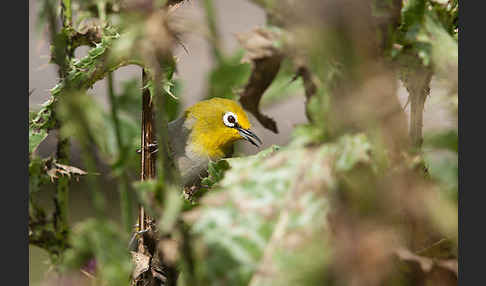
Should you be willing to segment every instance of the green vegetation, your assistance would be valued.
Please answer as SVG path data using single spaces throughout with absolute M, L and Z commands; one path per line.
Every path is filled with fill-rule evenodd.
M 207 97 L 230 97 L 237 100 L 266 128 L 275 132 L 285 127 L 261 112 L 260 107 L 280 102 L 298 93 L 305 95 L 308 123 L 294 127 L 289 145 L 270 147 L 253 156 L 226 159 L 210 163 L 202 188 L 189 192 L 179 187 L 166 147 L 167 123 L 180 115 L 181 82 L 173 77 L 178 67 L 171 50 L 183 40 L 180 20 L 172 17 L 183 1 L 120 1 L 43 0 L 39 21 L 48 28 L 51 46 L 51 62 L 58 66 L 59 83 L 51 89 L 51 98 L 37 110 L 29 112 L 29 243 L 47 251 L 55 273 L 75 277 L 87 277 L 88 285 L 194 285 L 419 285 L 457 285 L 458 207 L 458 128 L 427 134 L 422 131 L 424 104 L 428 98 L 432 77 L 445 86 L 451 114 L 457 117 L 458 29 L 458 0 L 421 0 L 251 1 L 266 12 L 267 25 L 237 36 L 241 46 L 233 55 L 223 54 L 218 33 L 217 10 L 211 0 L 203 1 L 209 30 L 208 39 L 215 65 L 207 75 Z M 154 158 L 134 152 L 141 147 L 142 117 L 152 110 L 155 115 L 154 131 L 150 134 L 160 145 L 154 170 L 140 182 L 140 158 Z M 69 222 L 69 190 L 79 179 L 86 180 L 93 211 L 92 215 L 75 224 Z M 119 192 L 121 224 L 108 219 L 101 172 L 108 172 Z M 119 95 L 114 90 L 113 71 L 128 65 L 137 65 L 144 81 L 130 80 L 122 83 Z M 89 93 L 92 86 L 100 80 L 107 80 L 110 109 L 104 110 Z M 410 128 L 402 106 L 396 96 L 398 79 L 410 93 Z M 51 157 L 41 158 L 36 151 L 49 134 L 57 137 L 57 150 Z M 134 235 L 136 218 L 132 207 L 141 204 L 148 217 L 146 231 Z M 52 212 L 43 207 L 38 196 L 54 185 L 54 208 Z M 83 168 L 72 165 L 68 147 L 74 141 L 79 143 Z M 86 57 L 76 58 L 73 51 L 80 46 L 90 46 Z M 145 248 L 128 248 L 131 239 L 141 237 Z M 142 108 L 142 92 L 149 92 L 150 103 Z M 101 162 L 109 166 L 108 170 L 99 168 Z

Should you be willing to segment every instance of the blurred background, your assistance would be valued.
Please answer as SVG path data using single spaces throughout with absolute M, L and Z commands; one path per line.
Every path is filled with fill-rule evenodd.
M 181 16 L 192 21 L 195 27 L 194 32 L 185 34 L 182 41 L 187 51 L 180 45 L 176 50 L 175 54 L 178 59 L 178 70 L 176 76 L 182 82 L 182 110 L 204 98 L 208 80 L 206 76 L 213 66 L 210 48 L 202 34 L 204 29 L 196 29 L 206 25 L 201 1 L 186 1 L 177 11 Z M 55 86 L 58 80 L 56 66 L 49 63 L 49 40 L 45 29 L 40 31 L 37 20 L 39 11 L 39 1 L 29 0 L 29 89 L 32 93 L 29 98 L 29 109 L 35 110 L 50 97 L 50 89 Z M 245 0 L 214 0 L 221 36 L 223 49 L 228 54 L 232 54 L 240 48 L 235 35 L 241 32 L 247 32 L 258 26 L 265 25 L 265 15 L 262 9 Z M 263 112 L 276 120 L 280 133 L 275 134 L 264 128 L 252 117 L 253 130 L 264 142 L 263 149 L 275 144 L 283 146 L 289 142 L 291 129 L 296 125 L 307 121 L 304 111 L 304 103 L 305 99 L 303 90 L 299 90 L 285 99 L 277 103 L 263 106 Z M 457 117 L 451 115 L 442 99 L 447 91 L 437 82 L 433 80 L 431 86 L 431 93 L 425 104 L 424 123 L 424 132 L 453 128 L 457 128 Z M 79 184 L 72 184 L 70 195 L 71 205 L 70 220 L 74 222 L 90 216 L 91 208 L 82 178 Z M 48 268 L 47 263 L 48 257 L 44 251 L 34 246 L 29 246 L 29 285 L 36 285 L 43 279 Z M 121 92 L 121 82 L 134 78 L 141 82 L 140 67 L 128 66 L 114 71 L 115 92 Z M 110 178 L 103 178 L 107 181 L 103 190 L 108 201 L 109 213 L 114 220 L 119 220 L 119 202 L 118 193 L 110 182 Z M 96 82 L 90 92 L 105 109 L 109 108 L 106 80 Z M 55 137 L 52 133 L 39 148 L 38 153 L 42 156 L 47 156 L 55 152 Z M 81 166 L 79 151 L 79 147 L 74 141 L 71 147 L 72 166 Z M 239 143 L 240 154 L 254 154 L 259 151 L 250 144 Z M 398 94 L 402 107 L 406 105 L 408 94 L 400 82 Z M 76 58 L 86 55 L 88 47 L 82 47 L 76 50 Z M 52 204 L 47 198 L 55 190 L 46 190 L 45 206 Z M 406 109 L 408 115 L 409 105 Z

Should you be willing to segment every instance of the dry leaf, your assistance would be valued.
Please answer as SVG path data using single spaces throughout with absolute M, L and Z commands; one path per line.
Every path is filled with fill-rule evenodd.
M 428 273 L 435 267 L 438 267 L 448 271 L 454 273 L 457 278 L 458 276 L 458 264 L 456 259 L 434 259 L 422 256 L 419 256 L 406 249 L 401 248 L 396 251 L 396 254 L 400 260 L 407 262 L 419 264 L 423 272 Z
M 132 275 L 133 279 L 135 279 L 141 275 L 143 273 L 149 270 L 150 266 L 150 256 L 145 255 L 139 252 L 137 252 L 131 251 L 132 259 L 132 261 L 135 266 Z
M 72 174 L 73 175 L 78 176 L 82 175 L 86 175 L 88 173 L 83 170 L 72 166 L 60 164 L 56 162 L 52 162 L 52 164 L 50 164 L 51 168 L 45 171 L 50 178 L 52 183 L 53 182 L 55 178 L 56 180 L 58 178 L 58 174 L 65 175 L 67 175 L 70 179 Z
M 243 61 L 252 62 L 252 73 L 249 80 L 240 96 L 240 102 L 244 108 L 254 115 L 261 124 L 266 128 L 278 134 L 276 122 L 271 118 L 262 114 L 259 109 L 259 102 L 265 91 L 270 85 L 275 78 L 280 68 L 280 65 L 283 58 L 282 53 L 275 47 L 274 43 L 278 36 L 273 32 L 262 28 L 258 28 L 250 32 L 236 35 L 240 43 L 247 51 L 246 55 L 244 56 Z
M 280 54 L 280 51 L 275 47 L 274 43 L 278 38 L 277 34 L 268 30 L 261 28 L 257 28 L 250 32 L 236 34 L 236 36 L 241 45 L 246 49 L 246 53 L 242 60 L 244 62 L 252 63 L 252 61 L 269 57 Z

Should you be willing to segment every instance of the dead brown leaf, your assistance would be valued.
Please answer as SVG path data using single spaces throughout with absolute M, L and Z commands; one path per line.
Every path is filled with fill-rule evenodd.
M 63 176 L 65 175 L 69 178 L 71 178 L 71 175 L 78 176 L 85 175 L 88 173 L 87 172 L 83 170 L 73 166 L 66 165 L 60 164 L 56 162 L 52 162 L 51 166 L 48 170 L 46 164 L 46 172 L 49 177 L 50 177 L 52 183 L 55 179 L 57 179 L 59 174 Z
M 260 100 L 266 90 L 275 78 L 279 70 L 283 56 L 280 50 L 275 46 L 275 42 L 278 38 L 277 33 L 261 28 L 257 28 L 250 32 L 246 33 L 238 34 L 237 38 L 242 46 L 246 49 L 247 53 L 242 60 L 244 62 L 250 62 L 252 65 L 252 73 L 249 80 L 240 96 L 240 102 L 244 108 L 254 115 L 261 124 L 266 128 L 278 134 L 276 122 L 271 118 L 261 113 L 259 109 Z
M 435 259 L 417 255 L 408 250 L 404 248 L 399 248 L 401 249 L 397 249 L 395 253 L 400 260 L 405 262 L 419 265 L 421 270 L 425 273 L 430 273 L 434 267 L 442 268 L 442 269 L 453 273 L 458 278 L 458 263 L 456 259 Z
M 242 60 L 244 62 L 252 63 L 254 61 L 260 59 L 271 57 L 277 54 L 280 54 L 280 52 L 276 47 L 274 43 L 278 39 L 278 35 L 275 33 L 263 28 L 257 28 L 249 32 L 236 34 L 237 39 L 240 43 L 245 49 L 246 53 Z
M 135 279 L 145 272 L 149 270 L 150 266 L 150 256 L 148 256 L 142 253 L 138 252 L 131 251 L 132 259 L 133 264 L 135 265 L 132 275 L 133 279 Z

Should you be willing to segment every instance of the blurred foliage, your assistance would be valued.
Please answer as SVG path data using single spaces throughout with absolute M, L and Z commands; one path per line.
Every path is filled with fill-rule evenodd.
M 424 139 L 425 160 L 427 164 L 431 177 L 437 180 L 442 186 L 442 188 L 450 198 L 452 201 L 458 202 L 458 138 L 457 129 L 443 131 L 430 133 L 426 133 Z
M 209 0 L 204 5 L 214 65 L 207 75 L 207 97 L 244 98 L 243 90 L 249 91 L 255 114 L 260 115 L 258 107 L 276 104 L 291 96 L 304 94 L 309 122 L 293 128 L 290 142 L 285 146 L 272 146 L 252 156 L 210 162 L 200 191 L 190 201 L 165 178 L 153 179 L 134 181 L 133 174 L 140 171 L 140 121 L 142 113 L 142 89 L 147 88 L 156 101 L 163 97 L 164 106 L 155 105 L 157 115 L 170 121 L 179 116 L 183 82 L 174 77 L 178 67 L 170 52 L 179 37 L 178 23 L 172 16 L 181 1 L 76 1 L 64 0 L 62 8 L 57 2 L 45 0 L 39 19 L 48 28 L 51 38 L 51 61 L 59 66 L 60 81 L 51 90 L 51 97 L 36 111 L 29 111 L 29 242 L 47 250 L 57 270 L 67 273 L 85 272 L 96 277 L 96 285 L 124 285 L 130 283 L 130 275 L 139 265 L 130 260 L 128 245 L 130 226 L 135 222 L 127 207 L 138 202 L 153 218 L 157 244 L 152 247 L 163 254 L 150 257 L 150 262 L 181 269 L 178 285 L 416 285 L 417 281 L 434 285 L 448 285 L 457 278 L 458 130 L 454 129 L 425 134 L 422 149 L 415 153 L 408 145 L 397 147 L 389 142 L 406 132 L 386 111 L 394 90 L 384 74 L 393 74 L 393 80 L 415 81 L 409 75 L 420 69 L 430 70 L 436 78 L 447 83 L 451 95 L 457 96 L 457 76 L 458 1 L 409 0 L 387 2 L 371 12 L 360 8 L 363 2 L 353 2 L 354 8 L 339 1 L 310 1 L 297 5 L 292 1 L 253 1 L 267 13 L 268 25 L 238 36 L 242 47 L 227 56 L 222 51 L 215 8 Z M 95 212 L 92 216 L 69 226 L 67 234 L 58 227 L 59 212 L 50 213 L 41 207 L 37 199 L 44 186 L 67 178 L 72 185 L 80 175 L 85 175 Z M 106 109 L 88 91 L 96 82 L 106 79 L 112 88 L 114 72 L 121 67 L 132 64 L 145 68 L 151 78 L 144 87 L 137 78 L 122 82 L 119 95 L 109 88 L 110 106 Z M 60 162 L 54 157 L 40 158 L 36 151 L 53 130 L 60 130 L 59 138 L 79 143 L 84 170 Z M 103 191 L 98 175 L 103 169 L 113 178 L 122 200 L 123 227 L 107 219 Z M 380 55 L 364 44 L 375 38 L 389 36 L 391 45 L 385 45 Z M 74 50 L 82 44 L 91 47 L 85 57 L 74 58 Z M 386 24 L 390 33 L 376 34 L 376 29 L 366 30 L 366 25 L 376 26 Z M 380 73 L 381 65 L 394 70 Z M 136 199 L 127 195 L 136 191 Z M 457 114 L 457 103 L 451 114 Z
M 110 285 L 123 285 L 127 283 L 132 267 L 129 254 L 127 250 L 127 239 L 120 239 L 120 231 L 117 225 L 110 221 L 91 219 L 87 219 L 76 226 L 73 231 L 72 248 L 66 251 L 64 265 L 71 269 L 83 269 L 98 277 L 98 281 Z
M 424 147 L 429 147 L 439 149 L 446 149 L 456 153 L 458 152 L 458 137 L 457 130 L 445 130 L 447 131 L 442 131 L 431 133 L 425 134 L 424 143 Z
M 35 150 L 38 146 L 47 136 L 47 131 L 40 129 L 42 130 L 37 131 L 29 128 L 29 154 L 30 154 L 35 151 Z
M 272 83 L 269 87 L 265 92 L 260 102 L 261 106 L 265 107 L 281 102 L 290 97 L 300 95 L 301 97 L 304 92 L 303 82 L 301 78 L 295 78 L 295 72 L 290 61 L 284 60 L 278 73 L 276 77 Z
M 457 42 L 458 38 L 458 1 L 434 1 L 413 0 L 404 2 L 404 6 L 402 10 L 402 23 L 399 29 L 399 36 L 397 41 L 401 46 L 399 50 L 395 50 L 394 56 L 398 56 L 400 51 L 404 51 L 411 49 L 422 61 L 423 65 L 427 66 L 432 65 L 437 72 L 438 76 L 457 81 L 457 72 L 454 76 L 454 66 L 457 71 L 458 59 L 458 47 Z
M 295 259 L 292 254 L 305 251 L 314 237 L 325 240 L 326 214 L 330 206 L 326 193 L 334 188 L 336 183 L 333 174 L 334 158 L 338 157 L 340 162 L 346 162 L 351 165 L 353 161 L 361 160 L 359 154 L 336 154 L 340 147 L 326 144 L 314 150 L 295 147 L 279 148 L 275 146 L 261 152 L 254 156 L 242 158 L 227 159 L 231 169 L 226 171 L 222 180 L 204 197 L 196 218 L 190 216 L 194 221 L 193 231 L 196 235 L 196 245 L 201 244 L 201 250 L 195 250 L 201 257 L 195 258 L 209 262 L 201 265 L 198 273 L 201 284 L 221 284 L 242 285 L 248 284 L 255 272 L 272 272 L 272 279 L 264 279 L 255 285 L 280 285 L 285 281 L 291 281 L 288 276 L 300 275 L 286 263 Z
M 220 97 L 234 99 L 236 98 L 235 91 L 243 86 L 247 82 L 251 69 L 249 64 L 241 62 L 244 52 L 243 50 L 238 50 L 234 55 L 223 58 L 212 70 L 209 74 L 208 83 L 209 83 L 208 98 L 216 97 Z

